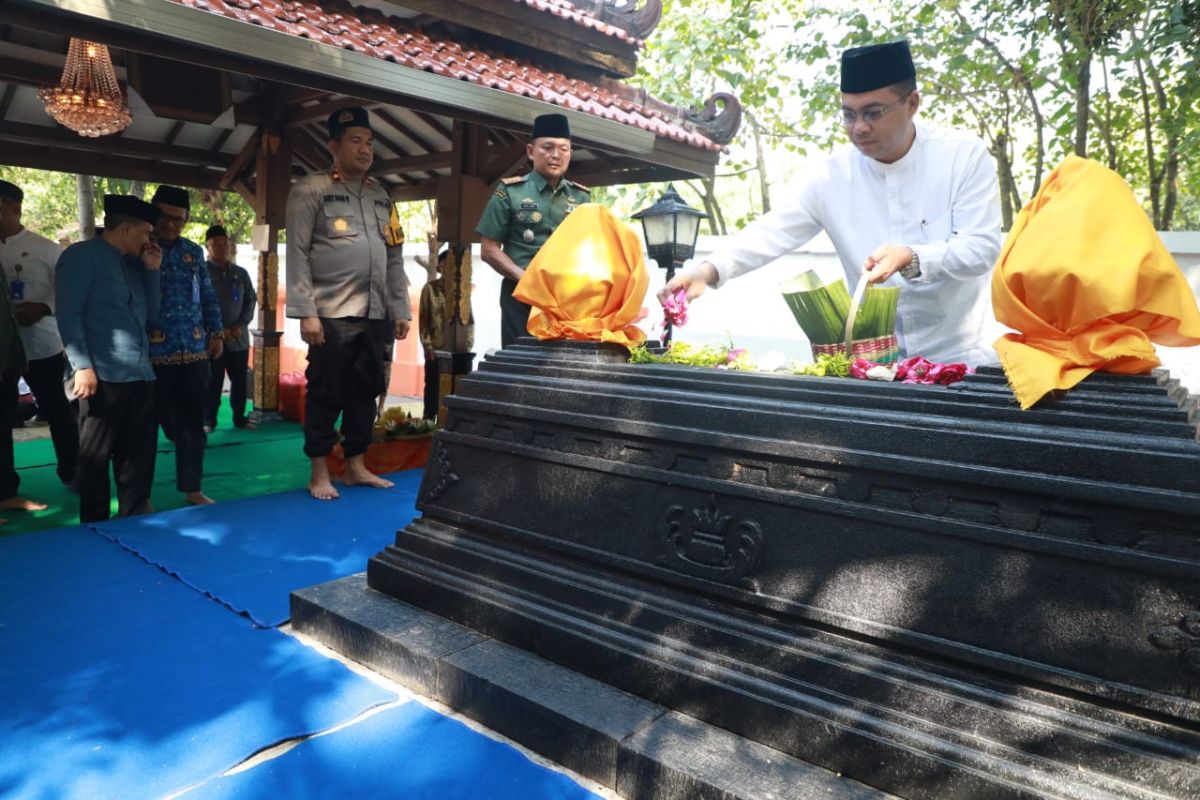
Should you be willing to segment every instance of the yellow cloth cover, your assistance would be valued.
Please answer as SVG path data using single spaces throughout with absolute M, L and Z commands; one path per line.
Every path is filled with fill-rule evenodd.
M 514 298 L 533 306 L 526 329 L 540 340 L 565 339 L 613 342 L 629 347 L 645 341 L 645 333 L 633 324 L 641 315 L 649 278 L 638 237 L 632 229 L 614 217 L 604 205 L 586 204 L 577 208 L 565 218 L 531 261 L 513 293 Z
M 1200 310 L 1186 280 L 1122 177 L 1099 164 L 1071 155 L 1047 176 L 1037 195 L 1020 212 L 999 256 L 992 280 L 993 304 L 997 320 L 1020 333 L 1007 334 L 994 343 L 1004 369 L 1022 409 L 1027 409 L 1052 390 L 1072 388 L 1094 371 L 1128 374 L 1143 373 L 1160 364 L 1151 341 L 1170 346 L 1200 345 Z

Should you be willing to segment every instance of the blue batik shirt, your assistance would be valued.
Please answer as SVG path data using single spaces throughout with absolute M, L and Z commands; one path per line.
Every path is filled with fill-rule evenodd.
M 222 319 L 217 297 L 211 282 L 203 250 L 195 243 L 181 237 L 168 245 L 162 245 L 163 255 L 161 274 L 161 301 L 157 321 L 148 327 L 151 360 L 154 365 L 172 365 L 208 360 L 207 345 L 211 336 L 220 334 L 223 329 Z

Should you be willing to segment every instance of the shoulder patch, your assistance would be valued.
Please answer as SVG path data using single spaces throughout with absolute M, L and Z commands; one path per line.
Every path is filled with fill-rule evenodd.
M 526 181 L 526 176 L 510 176 L 502 179 L 501 183 L 505 185 L 512 185 L 524 182 Z
M 570 181 L 573 186 L 578 189 L 590 194 L 591 188 L 587 186 L 581 184 L 575 181 Z

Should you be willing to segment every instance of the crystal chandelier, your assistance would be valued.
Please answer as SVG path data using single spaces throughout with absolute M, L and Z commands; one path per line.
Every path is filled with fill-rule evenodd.
M 96 42 L 71 38 L 65 67 L 59 84 L 41 87 L 39 93 L 48 114 L 61 124 L 85 137 L 98 137 L 120 132 L 132 122 L 123 94 L 118 83 L 107 47 Z

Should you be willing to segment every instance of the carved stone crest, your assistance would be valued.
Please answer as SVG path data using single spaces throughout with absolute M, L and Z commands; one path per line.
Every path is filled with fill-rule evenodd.
M 454 472 L 448 450 L 438 441 L 434 446 L 434 450 L 429 462 L 436 467 L 426 479 L 428 488 L 424 498 L 424 502 L 432 501 L 439 497 L 460 480 L 459 476 Z
M 1166 651 L 1178 652 L 1184 669 L 1192 674 L 1200 674 L 1200 611 L 1189 611 L 1177 624 L 1160 627 L 1149 635 L 1149 641 L 1155 648 Z
M 681 505 L 671 505 L 664 514 L 658 562 L 692 576 L 757 591 L 759 586 L 753 576 L 761 561 L 765 540 L 761 526 L 755 521 L 724 513 L 718 508 L 715 495 L 711 495 L 707 507 L 689 509 Z

